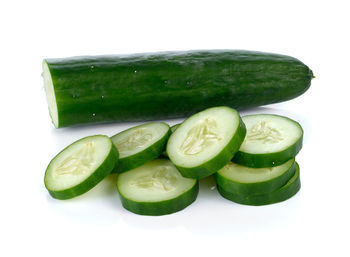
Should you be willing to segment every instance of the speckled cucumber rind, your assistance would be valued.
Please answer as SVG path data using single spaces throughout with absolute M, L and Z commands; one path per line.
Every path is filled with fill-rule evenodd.
M 218 105 L 218 103 L 239 109 L 248 108 L 284 101 L 292 99 L 302 94 L 309 88 L 313 74 L 311 70 L 299 60 L 289 56 L 251 51 L 235 50 L 196 50 L 190 51 L 136 54 L 131 55 L 87 56 L 53 59 L 44 59 L 43 64 L 43 74 L 48 101 L 50 114 L 56 128 L 84 124 L 129 121 L 140 121 L 186 117 L 206 108 Z
M 224 189 L 218 186 L 218 190 L 221 195 L 225 198 L 229 200 L 240 204 L 256 206 L 272 204 L 284 201 L 289 199 L 295 195 L 299 191 L 301 187 L 300 178 L 300 171 L 299 166 L 296 162 L 296 168 L 292 178 L 284 185 L 280 188 L 270 193 L 257 195 L 251 195 L 237 194 L 225 191 Z
M 45 176 L 44 180 L 45 186 L 49 193 L 52 197 L 57 199 L 64 200 L 76 197 L 85 193 L 94 187 L 108 175 L 109 175 L 115 166 L 118 161 L 118 151 L 113 144 L 109 137 L 102 135 L 96 135 L 83 138 L 71 144 L 64 149 L 53 158 L 46 169 Z M 104 138 L 105 142 L 105 147 L 108 148 L 107 153 L 99 166 L 86 178 L 75 185 L 71 186 L 71 187 L 60 190 L 53 189 L 52 184 L 56 184 L 50 177 L 50 175 L 53 171 L 52 167 L 61 154 L 69 150 L 74 146 L 84 141 L 97 138 Z

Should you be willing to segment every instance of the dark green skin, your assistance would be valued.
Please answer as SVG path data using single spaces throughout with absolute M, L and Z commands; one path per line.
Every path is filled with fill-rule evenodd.
M 218 105 L 225 105 L 237 109 L 253 107 L 280 102 L 292 99 L 302 94 L 309 88 L 313 74 L 309 68 L 298 60 L 292 57 L 276 54 L 247 51 L 223 50 L 209 50 L 204 51 L 170 52 L 147 54 L 140 54 L 125 56 L 93 56 L 56 59 L 46 59 L 52 76 L 58 111 L 58 127 L 62 127 L 90 123 L 96 123 L 149 120 L 182 117 L 186 117 L 201 110 Z
M 83 181 L 79 184 L 71 188 L 65 190 L 59 191 L 53 191 L 46 187 L 51 196 L 54 198 L 62 200 L 70 199 L 85 193 L 91 189 L 95 186 L 107 176 L 109 175 L 118 162 L 119 153 L 112 142 L 110 152 L 102 163 L 87 179 Z M 65 150 L 69 146 L 64 149 L 61 152 Z M 51 163 L 54 159 L 50 162 L 49 167 Z M 44 185 L 46 186 L 46 181 Z M 83 139 L 77 140 L 79 141 Z
M 140 152 L 137 153 L 123 158 L 119 158 L 119 161 L 112 172 L 113 173 L 121 173 L 135 168 L 141 166 L 146 163 L 155 159 L 161 155 L 165 150 L 166 146 L 166 144 L 171 133 L 170 127 L 168 131 L 160 140 L 159 140 L 149 147 Z M 135 128 L 130 128 L 133 129 Z
M 182 175 L 184 177 L 200 179 L 207 177 L 213 174 L 219 170 L 223 167 L 229 162 L 240 147 L 245 137 L 246 133 L 246 128 L 241 118 L 239 116 L 239 124 L 234 135 L 230 141 L 223 150 L 214 157 L 213 158 L 198 166 L 189 168 L 180 166 L 173 162 L 173 163 Z
M 218 186 L 218 190 L 221 195 L 225 198 L 229 200 L 240 204 L 258 206 L 262 205 L 266 205 L 281 202 L 287 200 L 293 196 L 299 191 L 301 186 L 300 179 L 299 165 L 296 162 L 296 168 L 295 172 L 293 176 L 285 185 L 278 189 L 270 193 L 257 195 L 251 195 L 237 194 L 226 191 L 222 188 Z
M 121 193 L 118 188 L 121 201 L 124 208 L 136 214 L 145 215 L 157 216 L 169 214 L 177 212 L 184 209 L 196 200 L 198 194 L 199 188 L 198 181 L 196 181 L 192 188 L 175 198 L 163 201 L 157 202 L 137 202 L 127 198 Z
M 281 175 L 270 180 L 254 183 L 243 183 L 236 181 L 231 180 L 225 177 L 218 172 L 214 174 L 215 179 L 218 186 L 225 191 L 233 194 L 248 195 L 266 194 L 274 191 L 281 187 L 289 181 L 294 174 L 296 169 L 296 164 L 294 161 L 291 166 Z
M 233 158 L 232 162 L 245 166 L 256 168 L 272 167 L 281 165 L 282 164 L 295 157 L 299 152 L 302 148 L 303 142 L 303 131 L 301 136 L 294 144 L 293 144 L 287 148 L 279 152 L 268 153 L 260 154 L 253 154 L 241 151 L 238 151 Z M 303 130 L 301 126 L 297 122 L 297 124 L 302 132 Z M 296 123 L 293 119 L 292 121 Z M 289 118 L 284 117 L 285 119 Z

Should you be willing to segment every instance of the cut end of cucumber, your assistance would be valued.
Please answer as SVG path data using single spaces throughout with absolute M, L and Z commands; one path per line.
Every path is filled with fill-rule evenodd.
M 58 128 L 59 125 L 58 120 L 58 112 L 55 94 L 52 78 L 50 72 L 50 70 L 46 61 L 44 59 L 43 64 L 43 74 L 42 74 L 44 81 L 44 85 L 48 103 L 49 111 L 52 121 L 55 127 Z

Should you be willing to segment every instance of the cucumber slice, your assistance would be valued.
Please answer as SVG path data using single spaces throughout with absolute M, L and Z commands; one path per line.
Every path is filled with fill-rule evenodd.
M 118 152 L 109 137 L 101 135 L 96 135 L 83 138 L 71 144 L 54 157 L 48 166 L 46 170 L 44 181 L 46 187 L 52 197 L 59 199 L 69 199 L 87 192 L 97 184 L 111 172 L 115 166 L 118 160 Z
M 208 176 L 216 172 L 228 163 L 232 158 L 239 148 L 244 139 L 246 131 L 245 127 L 237 111 L 231 108 L 222 106 L 210 108 L 191 116 L 182 123 L 169 138 L 167 146 L 167 152 L 170 159 L 178 169 L 184 177 L 200 179 Z
M 124 173 L 118 176 L 117 185 L 123 207 L 128 210 L 134 213 L 144 215 L 163 215 L 173 213 L 182 210 L 193 202 L 194 202 L 198 194 L 198 180 L 182 177 L 174 165 L 169 160 L 163 159 L 156 159 L 142 166 Z
M 181 123 L 177 124 L 176 124 L 172 126 L 171 126 L 170 130 L 171 128 L 171 133 L 173 133 Z
M 170 127 L 171 133 L 173 133 L 181 123 L 177 124 L 176 124 Z M 165 157 L 168 158 L 168 154 L 167 153 L 165 149 L 161 155 L 161 157 Z
M 296 165 L 294 159 L 290 159 L 290 160 L 283 164 L 279 166 L 266 168 L 252 168 L 240 165 L 230 162 L 224 167 L 215 174 L 215 178 L 218 185 L 223 189 L 228 192 L 247 195 L 256 194 L 269 193 L 276 190 L 282 186 L 292 177 L 295 172 Z
M 119 173 L 127 171 L 142 165 L 156 158 L 161 155 L 165 148 L 166 144 L 171 132 L 170 131 L 169 125 L 163 122 L 151 122 L 149 123 L 143 124 L 126 130 L 114 135 L 111 139 L 114 144 L 117 148 L 119 152 L 119 162 L 113 172 Z
M 283 116 L 268 114 L 256 114 L 242 117 L 247 129 L 246 137 L 238 152 L 234 155 L 233 162 L 246 166 L 256 168 L 271 167 L 280 165 L 296 156 L 302 147 L 303 133 L 302 127 L 295 121 Z
M 222 188 L 223 187 L 218 186 L 218 190 L 221 195 L 225 198 L 234 202 L 247 205 L 255 205 L 253 206 L 266 205 L 281 202 L 286 200 L 290 198 L 296 194 L 300 189 L 301 185 L 300 180 L 300 172 L 299 165 L 295 162 L 296 166 L 295 171 L 292 177 L 288 181 L 287 183 L 278 189 L 272 192 L 265 194 L 253 195 L 237 194 L 229 192 Z

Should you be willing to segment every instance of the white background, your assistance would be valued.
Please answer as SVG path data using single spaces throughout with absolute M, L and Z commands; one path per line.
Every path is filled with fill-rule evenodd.
M 346 1 L 266 1 L 171 1 L 26 1 L 1 1 L 0 8 L 0 52 L 1 170 L 0 256 L 220 256 L 307 256 L 349 256 L 350 213 L 349 208 L 349 93 L 349 32 L 350 16 Z M 222 48 L 256 50 L 286 54 L 300 59 L 312 69 L 316 77 L 311 87 L 303 96 L 290 101 L 240 113 L 276 113 L 288 116 L 300 122 L 305 130 L 304 147 L 297 158 L 301 168 L 302 189 L 295 197 L 283 203 L 260 207 L 238 205 L 221 198 L 210 179 L 201 181 L 198 200 L 186 209 L 175 214 L 159 217 L 146 217 L 133 214 L 122 208 L 115 186 L 115 177 L 110 177 L 86 194 L 68 201 L 60 201 L 50 198 L 44 186 L 43 179 L 46 166 L 55 154 L 74 140 L 93 134 L 112 135 L 136 123 L 129 123 L 58 129 L 54 129 L 49 117 L 41 73 L 42 58 L 85 55 L 131 53 L 169 50 L 218 49 Z M 181 120 L 169 120 L 171 125 Z

